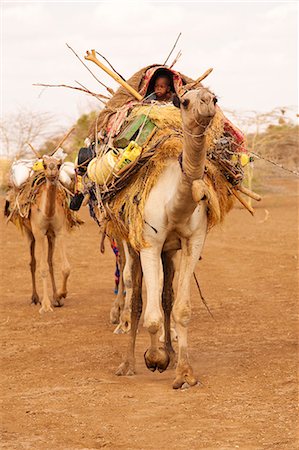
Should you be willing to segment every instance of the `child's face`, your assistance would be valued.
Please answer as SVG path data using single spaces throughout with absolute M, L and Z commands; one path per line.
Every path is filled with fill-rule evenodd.
M 162 77 L 158 77 L 155 83 L 154 90 L 156 95 L 158 99 L 163 99 L 167 94 L 170 90 L 169 82 L 167 78 Z

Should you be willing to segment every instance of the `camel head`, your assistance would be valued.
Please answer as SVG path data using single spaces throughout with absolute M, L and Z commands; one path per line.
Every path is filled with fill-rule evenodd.
M 173 100 L 173 104 L 181 109 L 182 119 L 184 125 L 189 131 L 199 126 L 206 127 L 214 116 L 216 112 L 217 97 L 206 88 L 200 87 L 200 88 L 187 91 L 180 96 L 174 96 Z
M 58 179 L 60 169 L 62 162 L 62 160 L 52 156 L 44 155 L 43 158 L 43 163 L 44 171 L 46 179 L 53 183 Z

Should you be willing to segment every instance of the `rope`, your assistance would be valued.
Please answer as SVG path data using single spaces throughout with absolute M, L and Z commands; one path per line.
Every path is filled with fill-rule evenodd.
M 293 170 L 286 168 L 280 164 L 277 163 L 271 160 L 256 153 L 252 151 L 250 151 L 251 154 L 270 163 L 275 166 L 281 169 L 293 174 L 297 176 L 299 176 L 299 172 L 295 170 Z
M 215 319 L 212 313 L 209 308 L 205 299 L 202 294 L 200 286 L 196 275 L 194 271 L 193 274 L 197 287 L 198 288 L 201 299 L 204 305 L 212 318 L 215 320 Z

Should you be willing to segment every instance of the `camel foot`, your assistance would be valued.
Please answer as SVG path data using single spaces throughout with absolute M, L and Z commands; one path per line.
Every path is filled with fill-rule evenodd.
M 116 369 L 115 375 L 120 376 L 132 376 L 136 374 L 135 367 L 134 368 L 135 364 L 134 363 L 127 361 L 123 361 L 125 362 L 121 363 L 117 370 Z
M 48 312 L 53 312 L 53 310 L 51 306 L 51 304 L 42 304 L 42 306 L 39 310 L 39 313 L 42 314 Z
M 35 304 L 36 305 L 41 303 L 39 297 L 37 293 L 33 294 L 32 295 L 31 300 L 31 304 Z
M 173 389 L 177 389 L 181 388 L 186 382 L 189 386 L 195 386 L 198 382 L 196 378 L 194 376 L 192 367 L 188 364 L 186 363 L 178 366 L 176 372 L 176 377 L 173 383 Z
M 53 306 L 56 307 L 60 307 L 64 306 L 64 299 L 65 299 L 67 295 L 67 291 L 60 291 L 54 296 L 53 301 Z
M 111 310 L 110 311 L 110 322 L 113 324 L 119 324 L 120 316 L 120 311 L 118 306 L 112 306 Z
M 164 348 L 159 347 L 158 349 L 153 350 L 150 348 L 146 351 L 144 355 L 145 363 L 148 369 L 154 372 L 157 368 L 160 373 L 161 373 L 166 370 L 168 366 L 170 361 L 170 357 L 168 351 Z
M 62 297 L 61 299 L 58 295 L 53 301 L 53 306 L 56 307 L 60 307 L 64 306 L 64 301 Z
M 121 324 L 118 324 L 116 328 L 114 329 L 113 334 L 124 334 L 124 332 L 121 327 Z

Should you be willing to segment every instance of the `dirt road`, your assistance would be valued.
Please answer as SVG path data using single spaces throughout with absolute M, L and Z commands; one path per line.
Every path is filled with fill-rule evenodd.
M 191 362 L 202 384 L 190 389 L 174 391 L 171 387 L 175 371 L 168 370 L 162 374 L 148 372 L 143 361 L 143 354 L 148 345 L 148 337 L 141 325 L 137 343 L 137 375 L 133 377 L 115 377 L 114 372 L 121 360 L 127 341 L 127 336 L 112 334 L 113 326 L 109 324 L 109 311 L 113 296 L 114 257 L 108 245 L 104 256 L 100 255 L 98 229 L 84 211 L 85 226 L 68 237 L 68 251 L 72 267 L 68 296 L 64 307 L 40 316 L 38 307 L 30 306 L 31 291 L 27 244 L 12 224 L 6 226 L 1 218 L 2 255 L 1 300 L 1 320 L 0 324 L 2 348 L 1 374 L 2 420 L 2 449 L 54 450 L 101 449 L 194 449 L 294 450 L 299 448 L 296 432 L 297 382 L 297 294 L 296 272 L 298 268 L 297 251 L 297 214 L 298 190 L 293 179 L 271 179 L 271 191 L 266 192 L 254 219 L 243 209 L 235 208 L 228 217 L 223 227 L 215 229 L 209 234 L 202 260 L 196 270 L 203 292 L 216 320 L 211 319 L 201 301 L 195 285 L 192 290 L 193 312 L 189 336 Z M 270 212 L 266 222 L 265 208 Z

